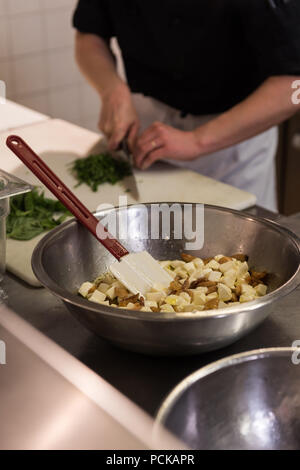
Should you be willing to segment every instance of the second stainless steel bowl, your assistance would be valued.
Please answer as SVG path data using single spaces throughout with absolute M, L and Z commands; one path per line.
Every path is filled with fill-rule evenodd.
M 90 330 L 111 343 L 130 350 L 155 355 L 185 355 L 214 350 L 234 342 L 254 328 L 266 318 L 276 306 L 276 302 L 296 288 L 299 283 L 299 274 L 300 252 L 298 239 L 290 232 L 271 222 L 228 209 L 205 205 L 204 214 L 204 245 L 202 249 L 191 253 L 201 257 L 207 257 L 222 253 L 228 255 L 240 252 L 248 254 L 251 268 L 271 272 L 268 295 L 257 300 L 229 308 L 192 314 L 158 313 L 130 311 L 95 304 L 77 296 L 77 290 L 84 281 L 93 280 L 100 274 L 106 271 L 114 259 L 78 222 L 72 220 L 52 231 L 44 237 L 35 250 L 32 261 L 33 270 L 41 283 L 64 302 L 71 313 Z M 150 218 L 151 207 L 149 203 L 145 206 L 133 206 L 112 210 L 127 216 L 130 237 L 125 244 L 130 251 L 148 250 L 156 259 L 177 259 L 185 248 L 186 238 L 175 239 L 176 218 L 172 218 L 170 239 L 144 240 L 141 235 L 146 209 L 146 217 Z M 100 218 L 108 215 L 109 211 L 104 211 L 96 215 Z M 192 204 L 192 215 L 196 218 L 196 206 Z
M 228 357 L 200 369 L 186 378 L 171 392 L 162 405 L 157 417 L 157 424 L 165 426 L 186 444 L 189 448 L 205 450 L 254 450 L 270 450 L 291 449 L 298 450 L 300 446 L 300 367 L 299 363 L 300 349 L 294 348 L 271 348 L 251 351 Z M 159 442 L 160 426 L 157 426 L 155 436 L 156 442 Z

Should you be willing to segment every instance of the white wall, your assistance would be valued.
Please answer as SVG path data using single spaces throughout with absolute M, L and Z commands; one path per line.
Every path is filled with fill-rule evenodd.
M 6 81 L 8 98 L 53 117 L 65 119 L 96 131 L 101 104 L 97 95 L 81 76 L 74 59 L 74 31 L 71 25 L 72 14 L 76 5 L 77 0 L 0 0 L 0 80 Z

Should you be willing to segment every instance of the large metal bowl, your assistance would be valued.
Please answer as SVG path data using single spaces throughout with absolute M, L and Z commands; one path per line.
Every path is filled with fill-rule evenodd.
M 272 449 L 300 449 L 300 367 L 299 363 L 300 349 L 294 348 L 272 348 L 252 351 L 232 356 L 211 364 L 197 371 L 182 381 L 165 400 L 157 416 L 157 423 L 166 427 L 192 449 L 218 450 L 222 449 L 257 450 Z M 159 438 L 159 429 L 155 439 Z
M 220 253 L 228 255 L 240 252 L 249 254 L 251 267 L 267 271 L 272 274 L 270 278 L 270 293 L 261 299 L 230 308 L 193 314 L 167 314 L 139 312 L 98 305 L 77 296 L 77 290 L 83 281 L 95 279 L 100 273 L 105 272 L 114 259 L 91 234 L 74 219 L 47 234 L 35 249 L 32 260 L 33 269 L 40 282 L 63 301 L 72 314 L 89 329 L 110 342 L 127 349 L 155 355 L 185 355 L 218 349 L 239 339 L 263 321 L 276 306 L 276 301 L 292 291 L 299 283 L 300 246 L 297 237 L 290 232 L 271 222 L 228 209 L 205 205 L 204 214 L 204 245 L 202 249 L 192 253 L 206 258 Z M 127 215 L 130 237 L 125 243 L 130 251 L 148 250 L 156 259 L 177 259 L 185 247 L 186 239 L 174 239 L 174 218 L 170 239 L 144 240 L 140 238 L 141 229 L 139 225 L 142 208 L 138 206 L 114 209 L 118 214 Z M 98 218 L 106 217 L 110 211 L 104 211 L 97 214 Z M 150 217 L 150 203 L 146 208 L 146 214 Z M 196 209 L 192 204 L 194 217 Z

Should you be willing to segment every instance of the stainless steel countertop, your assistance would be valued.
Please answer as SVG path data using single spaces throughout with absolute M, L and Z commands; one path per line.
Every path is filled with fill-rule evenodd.
M 88 331 L 73 318 L 61 302 L 44 289 L 31 288 L 18 279 L 8 273 L 4 282 L 4 286 L 9 296 L 9 307 L 30 323 L 73 355 L 93 370 L 149 413 L 154 415 L 165 397 L 176 384 L 189 374 L 201 367 L 216 360 L 233 354 L 264 347 L 291 346 L 294 340 L 300 340 L 300 288 L 278 303 L 274 308 L 274 313 L 260 326 L 247 336 L 236 343 L 221 350 L 193 357 L 173 358 L 162 358 L 145 356 L 117 349 L 104 342 Z M 300 234 L 300 214 L 287 218 L 263 210 L 259 208 L 252 208 L 248 213 L 262 216 L 276 221 Z
M 155 436 L 152 434 L 153 422 L 148 416 L 114 388 L 73 357 L 15 314 L 1 307 L 0 312 L 0 338 L 6 345 L 7 364 L 0 366 L 0 413 L 1 417 L 0 438 L 0 450 L 77 449 L 114 449 L 147 449 L 156 446 Z M 179 442 L 172 439 L 170 435 L 160 430 L 161 444 L 164 448 L 178 448 Z

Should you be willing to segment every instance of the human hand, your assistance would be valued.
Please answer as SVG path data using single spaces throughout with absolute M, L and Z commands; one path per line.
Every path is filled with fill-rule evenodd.
M 116 150 L 125 136 L 127 136 L 128 144 L 130 149 L 133 149 L 139 128 L 139 121 L 138 116 L 132 101 L 130 90 L 125 83 L 118 83 L 102 95 L 102 108 L 99 125 L 99 129 L 107 136 L 109 150 Z
M 155 122 L 147 129 L 143 133 L 137 140 L 133 152 L 135 160 L 136 166 L 141 169 L 147 169 L 156 161 L 162 159 L 187 160 L 192 160 L 200 156 L 200 151 L 197 137 L 195 132 L 191 131 L 189 132 L 176 129 L 160 122 Z

